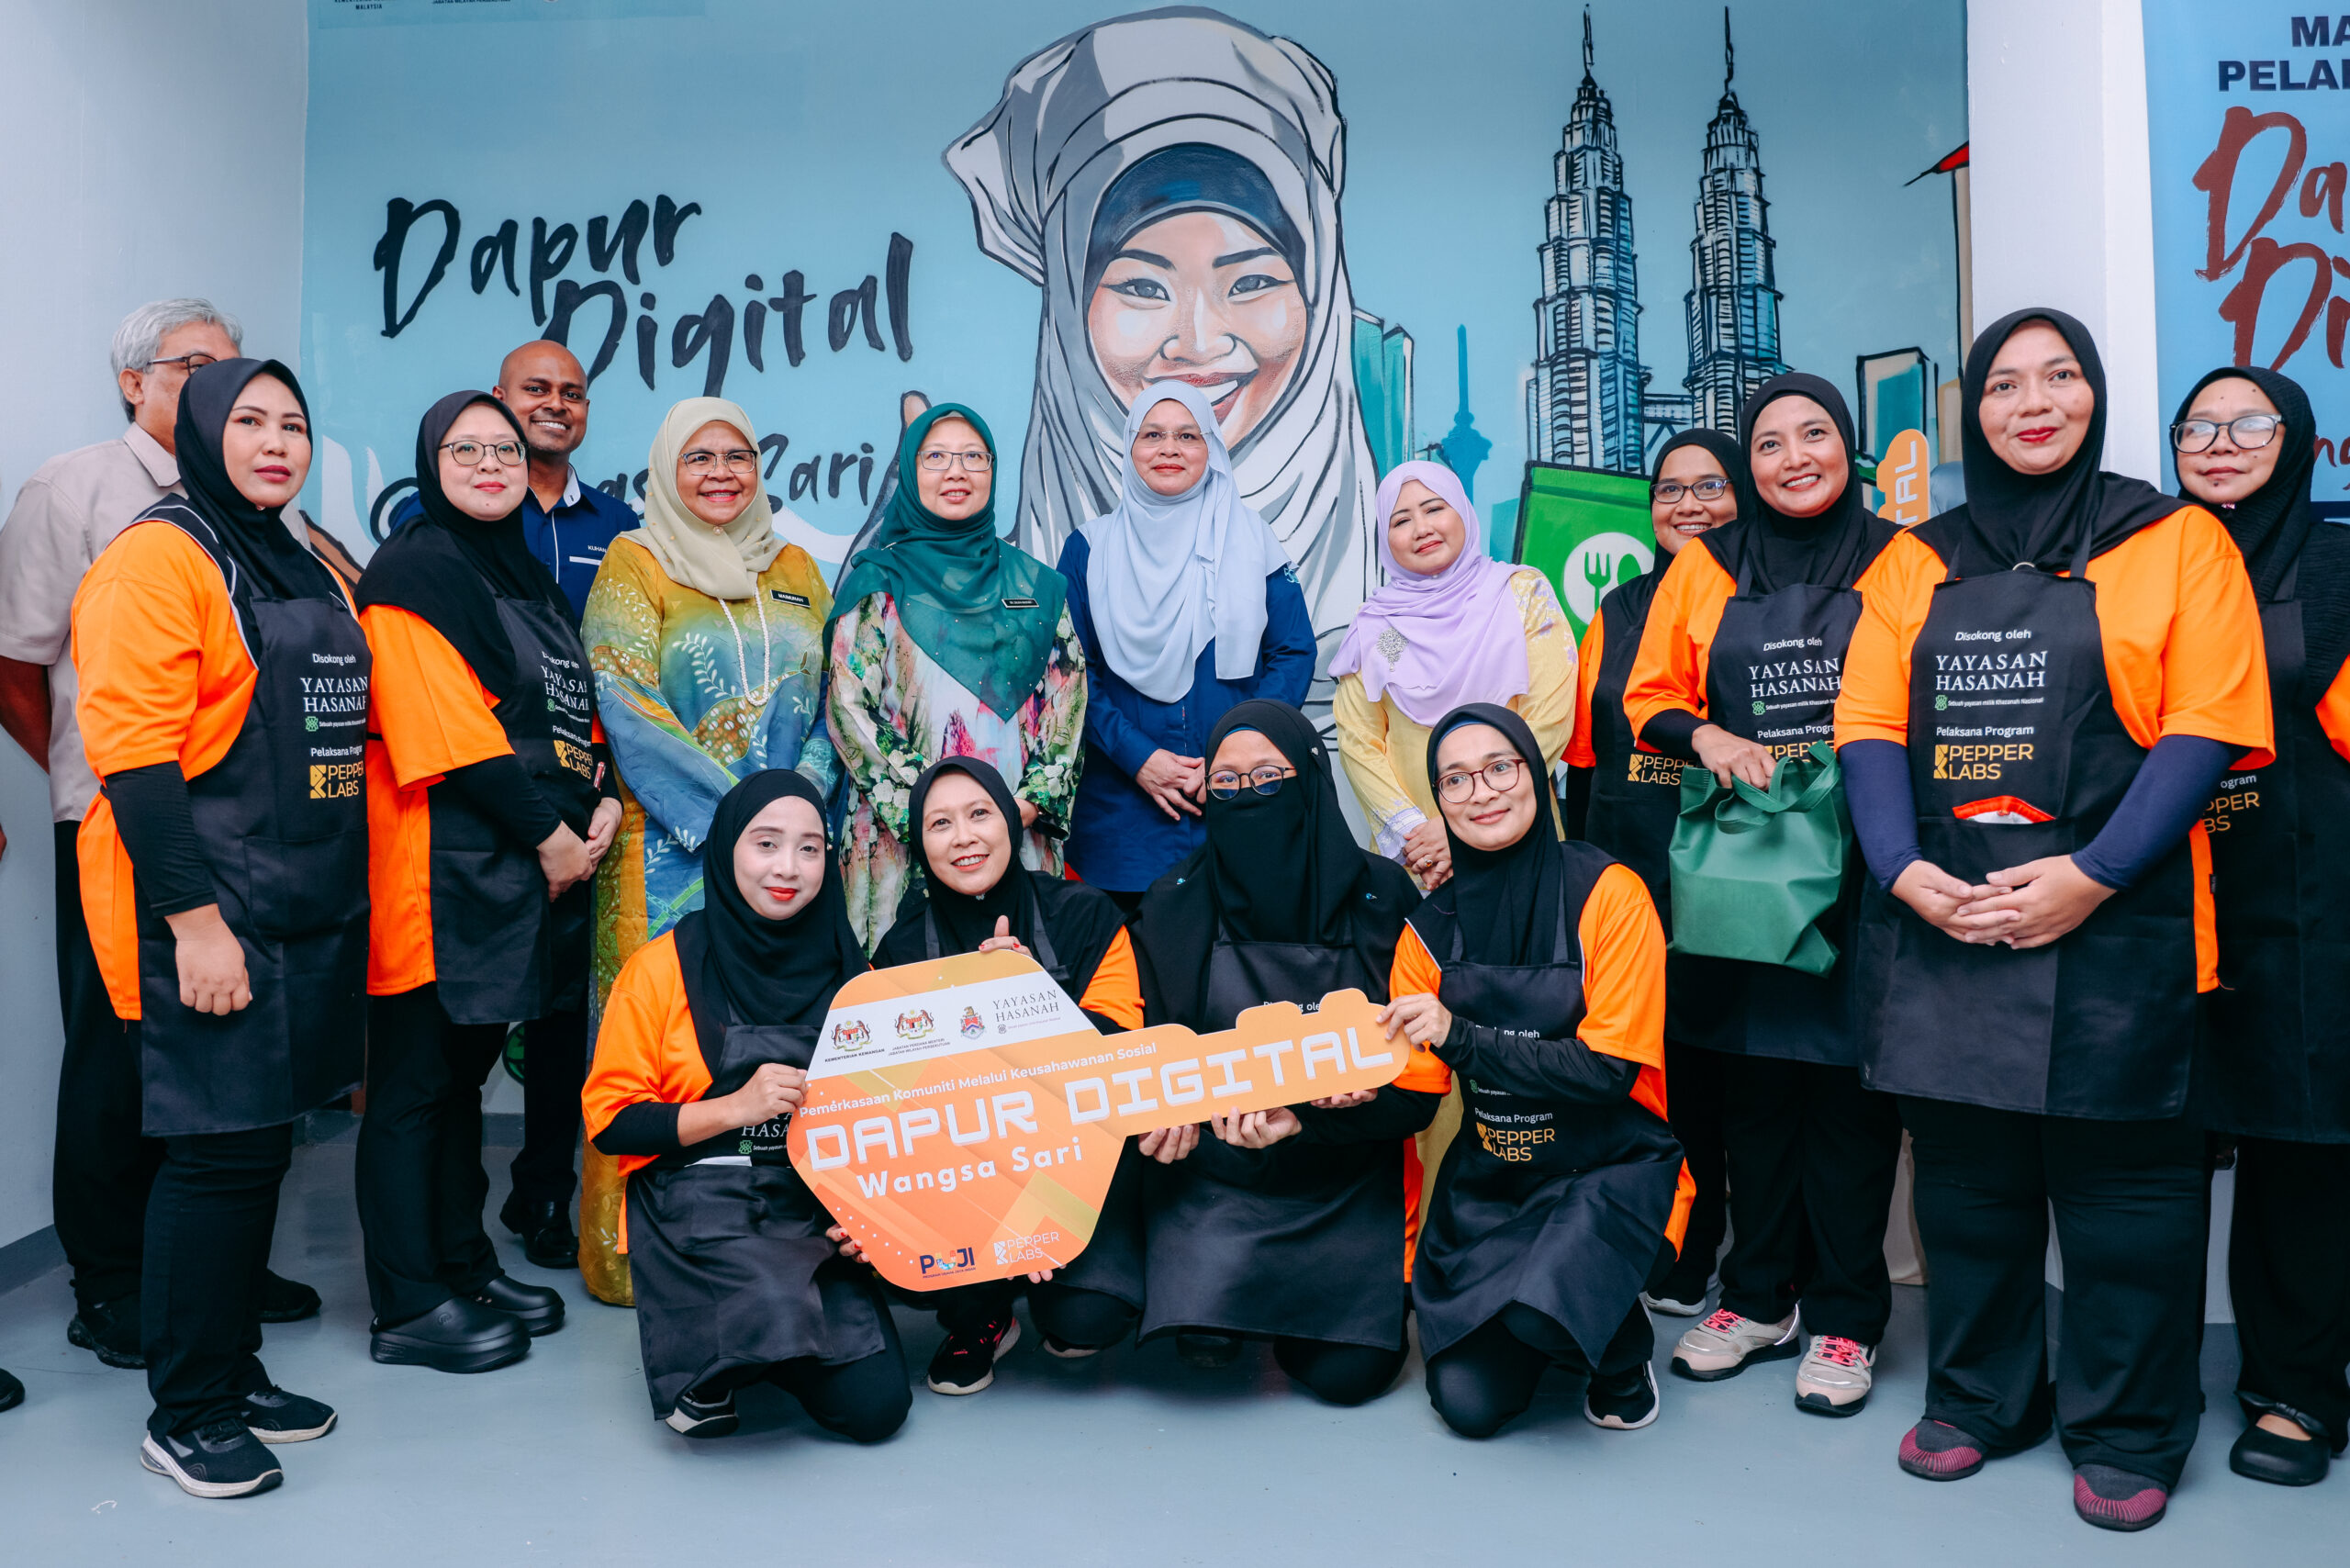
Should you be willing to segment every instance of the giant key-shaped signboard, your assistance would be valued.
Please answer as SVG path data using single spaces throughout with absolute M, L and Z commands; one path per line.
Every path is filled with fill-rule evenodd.
M 960 956 L 861 974 L 838 992 L 810 1068 L 805 1098 L 788 1136 L 792 1164 L 887 1280 L 919 1291 L 1065 1266 L 1090 1241 L 1125 1138 L 1141 1132 L 1381 1086 L 1396 1078 L 1409 1055 L 1404 1041 L 1384 1039 L 1374 1007 L 1359 990 L 1332 992 L 1312 1013 L 1285 1002 L 1248 1010 L 1229 1032 L 1203 1036 L 1175 1025 L 1103 1036 L 1034 960 L 1011 951 Z

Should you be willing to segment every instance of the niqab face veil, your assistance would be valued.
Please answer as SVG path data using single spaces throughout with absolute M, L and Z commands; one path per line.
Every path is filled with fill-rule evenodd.
M 1344 128 L 1330 72 L 1307 50 L 1209 11 L 1187 7 L 1156 11 L 1088 27 L 1039 51 L 1013 71 L 999 104 L 944 157 L 972 199 L 981 250 L 1045 290 L 1036 385 L 1021 477 L 1020 543 L 1048 562 L 1080 524 L 1110 511 L 1119 499 L 1127 408 L 1099 369 L 1089 331 L 1089 258 L 1099 214 L 1124 174 L 1154 154 L 1184 146 L 1217 149 L 1250 164 L 1277 199 L 1301 258 L 1297 280 L 1309 324 L 1282 397 L 1231 453 L 1240 497 L 1261 513 L 1298 573 L 1317 636 L 1330 648 L 1374 583 L 1372 465 L 1352 373 L 1353 306 L 1339 240 L 1338 200 L 1344 179 Z M 1229 180 L 1193 205 L 1214 208 L 1258 199 Z

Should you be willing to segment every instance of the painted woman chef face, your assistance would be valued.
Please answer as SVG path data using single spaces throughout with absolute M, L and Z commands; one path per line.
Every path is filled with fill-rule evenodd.
M 1128 405 L 1154 381 L 1182 380 L 1203 388 L 1214 403 L 1227 446 L 1236 447 L 1270 413 L 1285 390 L 1306 339 L 1307 311 L 1294 270 L 1263 233 L 1244 220 L 1219 211 L 1194 210 L 1166 217 L 1136 231 L 1113 253 L 1088 304 L 1088 333 L 1100 371 L 1123 404 Z

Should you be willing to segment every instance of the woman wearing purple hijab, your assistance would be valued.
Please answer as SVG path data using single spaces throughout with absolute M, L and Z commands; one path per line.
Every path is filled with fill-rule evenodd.
M 1554 770 L 1572 737 L 1577 692 L 1577 648 L 1572 627 L 1539 569 L 1494 561 L 1486 552 L 1482 524 L 1451 470 L 1434 462 L 1399 464 L 1381 485 L 1376 500 L 1379 548 L 1388 582 L 1361 606 L 1330 667 L 1338 683 L 1333 705 L 1342 764 L 1382 854 L 1404 864 L 1424 889 L 1431 891 L 1452 874 L 1443 820 L 1427 785 L 1428 727 L 1458 706 L 1480 701 L 1505 705 L 1530 725 L 1548 766 Z

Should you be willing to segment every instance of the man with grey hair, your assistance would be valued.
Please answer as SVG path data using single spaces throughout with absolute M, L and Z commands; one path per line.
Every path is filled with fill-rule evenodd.
M 74 838 L 99 785 L 85 757 L 74 711 L 75 678 L 68 647 L 72 602 L 84 574 L 117 533 L 180 485 L 174 437 L 181 387 L 193 369 L 240 353 L 241 327 L 205 299 L 175 298 L 145 305 L 123 319 L 111 343 L 116 386 L 130 426 L 119 437 L 51 458 L 25 482 L 0 533 L 0 724 L 48 773 L 54 826 L 57 963 L 65 1036 L 60 1081 L 53 1175 L 54 1227 L 72 1271 L 76 1309 L 68 1338 L 114 1367 L 141 1368 L 140 1309 L 145 1210 L 161 1146 L 140 1136 L 140 1070 L 97 970 L 82 908 Z M 289 1321 L 317 1313 L 319 1298 L 309 1287 L 270 1275 L 263 1298 L 264 1321 Z

